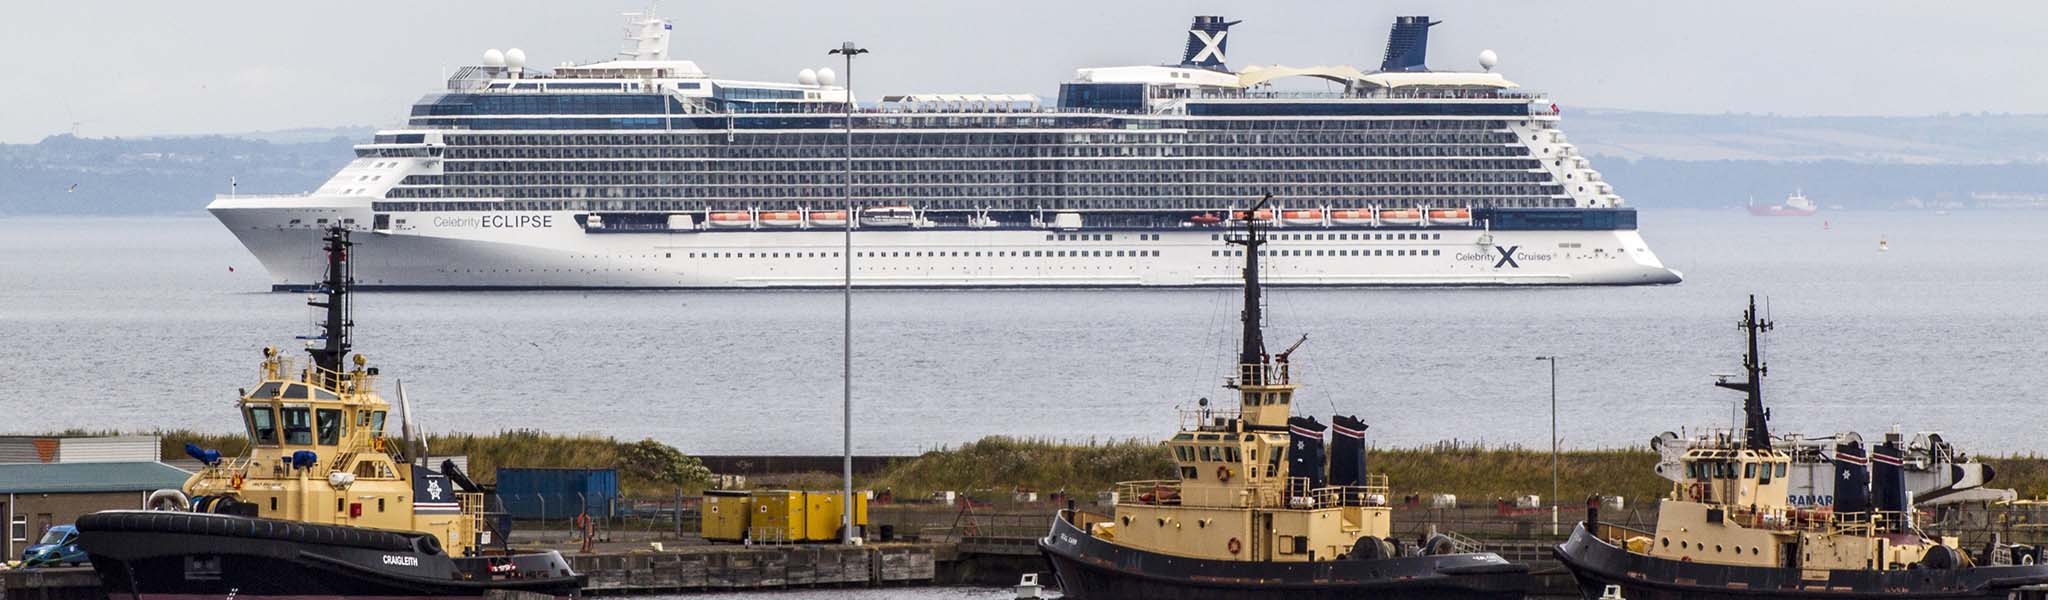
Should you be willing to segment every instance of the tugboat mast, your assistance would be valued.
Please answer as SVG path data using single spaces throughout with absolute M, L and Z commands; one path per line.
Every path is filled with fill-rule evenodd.
M 330 389 L 338 389 L 347 355 L 352 348 L 349 294 L 353 279 L 349 248 L 353 245 L 345 228 L 333 227 L 323 237 L 327 263 L 326 276 L 317 291 L 326 297 L 310 299 L 308 305 L 325 309 L 325 319 L 321 322 L 323 346 L 307 349 L 319 370 L 316 375 L 319 384 Z
M 1263 342 L 1259 276 L 1260 247 L 1267 242 L 1257 228 L 1257 214 L 1272 198 L 1272 194 L 1267 194 L 1246 211 L 1244 219 L 1246 235 L 1241 239 L 1228 239 L 1229 244 L 1244 246 L 1246 259 L 1243 273 L 1244 287 L 1244 308 L 1242 312 L 1242 325 L 1243 329 L 1239 365 L 1264 365 L 1268 356 Z M 1244 375 L 1252 376 L 1255 372 L 1260 380 L 1240 382 L 1255 385 L 1264 383 L 1263 369 L 1252 369 Z
M 1745 402 L 1744 446 L 1750 449 L 1763 450 L 1772 448 L 1767 422 L 1770 412 L 1763 407 L 1761 396 L 1761 378 L 1767 375 L 1768 370 L 1761 356 L 1759 338 L 1761 332 L 1770 331 L 1774 325 L 1771 321 L 1760 319 L 1757 314 L 1755 297 L 1752 293 L 1741 327 L 1747 333 L 1748 351 L 1744 358 L 1746 381 L 1737 383 L 1722 381 L 1716 382 L 1716 386 L 1744 392 L 1748 395 Z

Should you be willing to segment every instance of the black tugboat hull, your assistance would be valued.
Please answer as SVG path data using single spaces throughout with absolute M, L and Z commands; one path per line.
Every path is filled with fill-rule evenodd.
M 1039 542 L 1041 552 L 1050 562 L 1065 598 L 1081 600 L 1102 599 L 1140 600 L 1157 599 L 1203 600 L 1210 599 L 1320 599 L 1446 599 L 1520 600 L 1533 583 L 1526 565 L 1512 564 L 1494 554 L 1460 554 L 1353 561 L 1285 562 L 1217 561 L 1180 557 L 1117 546 L 1086 534 L 1063 518 L 1056 518 L 1051 533 Z
M 239 600 L 334 598 L 394 600 L 413 598 L 479 598 L 494 591 L 517 591 L 557 597 L 579 596 L 584 578 L 573 573 L 559 555 L 551 552 L 504 557 L 450 557 L 430 542 L 421 542 L 422 534 L 300 523 L 280 520 L 172 512 L 111 511 L 79 518 L 80 544 L 90 558 L 109 600 L 187 600 L 233 598 Z
M 2004 599 L 2015 587 L 2048 583 L 2048 565 L 1970 567 L 1957 569 L 1853 570 L 1829 570 L 1825 579 L 1803 579 L 1800 569 L 1729 566 L 1667 560 L 1632 553 L 1596 538 L 1581 524 L 1566 542 L 1554 548 L 1554 554 L 1572 572 L 1585 598 L 1598 599 L 1608 585 L 1620 585 L 1627 600 L 1671 600 L 1832 598 L 1859 599 Z

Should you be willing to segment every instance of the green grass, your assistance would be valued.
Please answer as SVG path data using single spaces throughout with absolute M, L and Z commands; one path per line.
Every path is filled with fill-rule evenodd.
M 1117 481 L 1174 477 L 1170 454 L 1157 442 L 1130 440 L 1105 443 L 1074 443 L 995 436 L 958 447 L 936 450 L 895 464 L 873 478 L 874 488 L 892 487 L 898 497 L 919 496 L 942 490 L 999 490 L 1024 489 L 1044 492 L 1066 490 L 1078 496 L 1112 489 Z M 1451 442 L 1412 448 L 1375 448 L 1368 453 L 1369 472 L 1388 476 L 1395 496 L 1450 493 L 1469 504 L 1528 495 L 1551 496 L 1552 461 L 1548 451 L 1521 447 L 1489 447 Z M 1631 505 L 1640 506 L 1668 494 L 1672 483 L 1655 475 L 1656 453 L 1640 448 L 1565 451 L 1558 457 L 1559 495 L 1567 506 L 1594 495 L 1625 496 Z M 2032 455 L 1979 458 L 1997 470 L 1993 486 L 2016 489 L 2022 497 L 2048 496 L 2048 458 Z

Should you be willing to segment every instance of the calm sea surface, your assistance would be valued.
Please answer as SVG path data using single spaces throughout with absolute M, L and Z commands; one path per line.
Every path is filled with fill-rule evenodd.
M 1274 290 L 1270 302 L 1273 345 L 1309 334 L 1296 362 L 1306 384 L 1297 411 L 1359 413 L 1379 445 L 1405 446 L 1450 439 L 1542 447 L 1548 436 L 1549 370 L 1534 355 L 1562 355 L 1558 386 L 1563 442 L 1570 447 L 1630 446 L 1680 426 L 1724 425 L 1737 395 L 1710 387 L 1711 373 L 1739 370 L 1739 315 L 1746 293 L 1765 295 L 1780 328 L 1768 341 L 1768 397 L 1782 431 L 1942 430 L 1969 451 L 2045 452 L 2042 371 L 2048 362 L 2048 212 L 1861 212 L 1769 220 L 1733 212 L 1651 211 L 1641 217 L 1651 248 L 1688 278 L 1676 286 L 1631 288 Z M 429 430 L 486 432 L 517 428 L 655 438 L 695 453 L 835 453 L 839 446 L 840 298 L 836 292 L 676 292 L 366 293 L 357 310 L 359 349 L 406 385 Z M 0 430 L 238 428 L 230 409 L 237 388 L 252 385 L 260 349 L 315 330 L 301 296 L 271 292 L 261 267 L 210 217 L 0 220 Z M 1081 440 L 1164 436 L 1174 425 L 1172 407 L 1224 396 L 1237 291 L 869 291 L 856 295 L 856 452 L 907 453 L 997 434 Z

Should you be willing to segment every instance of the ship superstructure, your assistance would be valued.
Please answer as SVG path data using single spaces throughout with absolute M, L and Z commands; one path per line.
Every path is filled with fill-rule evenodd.
M 303 250 L 324 226 L 360 229 L 363 285 L 371 287 L 798 287 L 838 285 L 843 275 L 838 238 L 848 226 L 857 230 L 853 282 L 862 286 L 1235 286 L 1235 261 L 1214 243 L 1236 217 L 1262 220 L 1274 229 L 1267 282 L 1276 285 L 1650 284 L 1678 282 L 1637 233 L 1637 215 L 1561 133 L 1555 103 L 1496 74 L 1491 50 L 1481 56 L 1486 72 L 1443 72 L 1425 68 L 1428 17 L 1403 17 L 1395 24 L 1379 71 L 1346 66 L 1228 68 L 1226 53 L 1233 20 L 1198 16 L 1179 64 L 1082 68 L 1051 103 L 1031 94 L 902 94 L 856 99 L 830 69 L 804 69 L 789 83 L 714 78 L 694 62 L 667 56 L 671 22 L 648 14 L 632 14 L 625 48 L 615 60 L 545 69 L 528 66 L 523 51 L 492 52 L 413 105 L 407 126 L 378 132 L 342 171 L 309 195 L 218 197 L 209 208 L 265 265 L 279 289 L 316 281 L 319 261 Z M 1329 83 L 1328 92 L 1278 91 L 1273 85 L 1305 78 Z M 1264 212 L 1243 216 L 1244 199 L 1267 194 L 1285 199 Z M 849 101 L 854 215 L 846 209 Z

